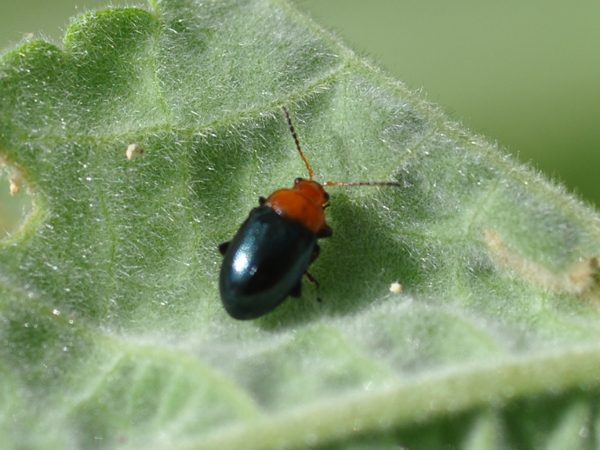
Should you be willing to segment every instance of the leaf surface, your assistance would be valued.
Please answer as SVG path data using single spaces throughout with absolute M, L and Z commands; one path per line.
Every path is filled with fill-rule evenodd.
M 527 168 L 521 167 L 484 140 L 448 120 L 443 113 L 354 53 L 286 3 L 275 0 L 225 0 L 214 2 L 163 0 L 144 8 L 108 9 L 79 17 L 68 30 L 62 48 L 34 41 L 1 56 L 0 73 L 0 156 L 21 175 L 33 199 L 33 211 L 20 231 L 0 244 L 0 440 L 10 448 L 164 448 L 175 449 L 342 448 L 407 447 L 427 450 L 449 445 L 464 449 L 597 447 L 597 397 L 600 390 L 600 336 L 597 276 L 600 230 L 597 214 Z M 319 291 L 305 281 L 303 299 L 289 299 L 269 316 L 243 323 L 229 318 L 220 304 L 217 281 L 221 258 L 216 246 L 230 239 L 257 200 L 307 174 L 280 110 L 282 103 L 290 110 L 300 141 L 319 181 L 398 181 L 403 187 L 329 188 L 332 206 L 326 212 L 335 236 L 322 242 L 322 254 L 310 269 L 322 286 Z M 125 150 L 133 144 L 144 153 L 128 159 Z M 401 294 L 388 291 L 394 281 L 403 285 Z

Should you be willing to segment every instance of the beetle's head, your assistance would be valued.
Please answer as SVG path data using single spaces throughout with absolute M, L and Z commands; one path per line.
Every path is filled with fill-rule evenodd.
M 329 200 L 329 194 L 326 192 L 321 184 L 315 181 L 301 178 L 296 178 L 294 186 L 292 189 L 301 193 L 319 205 L 323 206 L 327 204 Z

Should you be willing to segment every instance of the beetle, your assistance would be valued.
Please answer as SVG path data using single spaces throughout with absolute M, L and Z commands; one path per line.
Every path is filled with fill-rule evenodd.
M 224 308 L 233 318 L 241 320 L 255 319 L 272 311 L 289 296 L 300 297 L 302 292 L 302 278 L 305 274 L 309 280 L 319 285 L 306 269 L 319 257 L 320 247 L 316 240 L 332 237 L 332 228 L 326 223 L 325 210 L 329 205 L 329 194 L 325 191 L 324 186 L 373 186 L 377 185 L 400 186 L 397 182 L 326 182 L 322 184 L 313 180 L 314 173 L 302 150 L 288 110 L 281 106 L 298 151 L 305 164 L 309 174 L 309 179 L 297 178 L 292 188 L 278 189 L 266 198 L 259 196 L 259 206 L 253 209 L 232 240 L 219 245 L 218 250 L 224 257 L 220 272 L 219 283 L 220 295 Z

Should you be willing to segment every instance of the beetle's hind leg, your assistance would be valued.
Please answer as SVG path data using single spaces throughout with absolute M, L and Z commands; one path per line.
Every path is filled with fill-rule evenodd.
M 320 287 L 320 283 L 307 271 L 306 270 L 305 274 L 310 282 L 311 282 L 316 285 L 317 289 L 321 288 Z
M 288 295 L 292 297 L 299 298 L 301 297 L 302 293 L 302 279 L 300 279 L 292 289 Z M 307 271 L 303 274 L 306 275 L 308 279 L 310 282 L 315 284 L 318 290 L 320 287 L 320 283 Z M 321 303 L 322 301 L 323 300 L 319 297 L 316 298 L 317 302 Z
M 319 257 L 321 249 L 319 245 L 316 242 L 311 256 L 311 260 L 310 264 L 311 264 Z M 305 274 L 311 283 L 315 284 L 318 290 L 320 287 L 320 283 L 306 270 Z M 317 297 L 317 302 L 321 303 L 322 299 L 319 297 Z
M 294 286 L 288 295 L 293 297 L 300 298 L 302 293 L 302 279 L 301 277 Z M 320 252 L 320 246 L 315 243 L 311 257 L 310 265 L 318 258 Z M 304 273 L 310 282 L 316 285 L 317 289 L 321 288 L 320 287 L 320 283 L 306 270 Z M 316 298 L 319 303 L 322 301 L 321 298 Z
M 316 242 L 311 256 L 311 259 L 309 265 L 315 262 L 315 260 L 319 257 L 321 249 L 319 245 Z

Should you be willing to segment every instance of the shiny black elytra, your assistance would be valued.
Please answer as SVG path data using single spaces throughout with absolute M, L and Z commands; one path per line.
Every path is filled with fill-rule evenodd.
M 282 107 L 298 151 L 309 172 L 309 180 L 297 178 L 292 189 L 278 189 L 267 198 L 259 197 L 259 206 L 253 209 L 232 240 L 219 245 L 219 250 L 224 256 L 220 272 L 219 287 L 222 302 L 227 312 L 235 319 L 245 320 L 257 318 L 271 312 L 289 296 L 300 297 L 302 290 L 302 278 L 305 274 L 311 281 L 316 282 L 306 270 L 318 258 L 320 251 L 317 239 L 331 237 L 332 229 L 326 222 L 324 211 L 329 205 L 329 197 L 323 186 L 347 186 L 378 185 L 401 186 L 394 182 L 328 182 L 321 184 L 313 180 L 313 171 L 302 151 L 287 109 Z
M 315 234 L 301 224 L 281 216 L 269 206 L 264 205 L 253 209 L 231 242 L 223 244 L 218 248 L 225 254 L 221 269 L 219 285 L 223 304 L 227 312 L 235 319 L 253 319 L 268 313 L 280 304 L 288 296 L 301 297 L 301 279 L 311 262 L 317 257 L 319 250 Z

